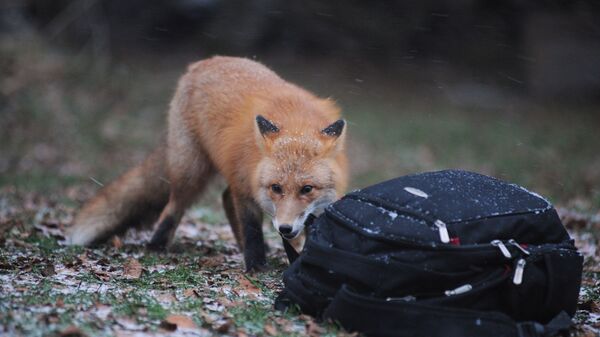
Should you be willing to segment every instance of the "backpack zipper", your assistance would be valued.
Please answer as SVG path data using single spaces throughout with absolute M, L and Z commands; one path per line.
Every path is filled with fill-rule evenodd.
M 377 198 L 367 197 L 356 194 L 347 194 L 344 198 L 363 202 L 373 206 L 397 213 L 403 214 L 425 222 L 430 226 L 432 222 L 439 232 L 440 241 L 443 243 L 450 243 L 450 237 L 447 225 L 442 220 L 433 218 L 408 207 L 404 207 L 389 205 L 389 203 L 384 200 L 380 200 Z
M 415 301 L 416 299 L 416 297 L 412 295 L 406 295 L 408 296 L 400 297 L 388 297 L 384 300 L 387 302 L 394 301 L 403 301 L 408 302 Z
M 500 240 L 494 240 L 490 243 L 494 246 L 498 247 L 503 255 L 508 259 L 511 259 L 512 257 L 511 253 L 510 252 L 504 243 Z
M 434 250 L 463 251 L 480 251 L 497 250 L 498 248 L 490 244 L 490 246 L 484 246 L 480 244 L 473 244 L 457 246 L 455 245 L 431 246 L 430 244 L 408 239 L 402 237 L 371 235 L 367 233 L 366 236 L 372 236 L 382 240 L 396 244 L 400 243 L 407 246 L 421 249 Z M 351 230 L 355 230 L 355 228 L 359 227 L 354 221 L 341 213 L 331 205 L 325 210 L 325 215 L 331 218 L 335 223 L 343 226 Z M 349 195 L 344 198 L 346 198 L 360 201 L 373 202 L 370 200 L 354 195 Z M 392 209 L 397 212 L 417 217 L 415 213 L 406 212 L 397 208 Z M 544 244 L 540 246 L 533 246 L 534 251 L 543 251 Z M 427 223 L 435 222 L 424 216 L 420 218 Z M 565 243 L 561 243 L 564 244 L 564 249 L 568 249 L 575 250 L 572 246 Z M 557 245 L 560 243 L 552 243 L 553 247 Z M 532 254 L 530 250 L 526 250 L 531 254 Z M 557 248 L 563 247 L 562 245 Z
M 479 251 L 496 250 L 497 248 L 493 246 L 484 246 L 476 244 L 472 245 L 455 246 L 455 245 L 432 246 L 432 245 L 412 240 L 409 240 L 401 237 L 370 235 L 367 232 L 366 236 L 372 236 L 396 244 L 400 243 L 407 246 L 423 249 L 458 251 Z M 342 214 L 331 206 L 326 209 L 325 215 L 331 218 L 335 223 L 343 226 L 353 231 L 357 227 L 353 221 Z
M 513 279 L 513 283 L 516 285 L 520 285 L 522 283 L 524 270 L 526 264 L 526 260 L 521 258 L 517 261 L 517 265 L 515 271 Z
M 468 292 L 469 291 L 473 288 L 471 284 L 465 284 L 461 286 L 452 290 L 446 290 L 445 293 L 446 296 L 452 296 L 457 295 Z
M 518 248 L 520 251 L 526 255 L 530 255 L 530 252 L 521 246 L 516 240 L 512 239 L 511 239 L 507 242 L 514 246 Z
M 516 285 L 520 285 L 523 280 L 523 275 L 526 264 L 526 260 L 523 258 L 518 258 L 512 282 Z M 494 240 L 490 242 L 494 246 L 499 248 L 504 257 L 508 259 L 512 259 L 512 255 L 504 243 L 500 240 Z M 519 245 L 517 241 L 513 239 L 509 239 L 508 243 L 518 248 L 524 255 L 529 256 L 530 252 Z
M 439 220 L 435 220 L 434 225 L 438 228 L 441 242 L 444 243 L 449 243 L 450 241 L 449 233 L 446 224 L 442 221 L 438 219 Z

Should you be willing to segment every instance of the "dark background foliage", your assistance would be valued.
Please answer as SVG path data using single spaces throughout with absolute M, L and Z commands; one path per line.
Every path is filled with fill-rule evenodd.
M 597 19 L 600 13 L 600 4 L 595 1 L 431 1 L 325 1 L 225 0 L 123 1 L 61 0 L 57 1 L 29 0 L 13 6 L 4 6 L 4 28 L 11 29 L 11 20 L 26 20 L 48 37 L 73 47 L 90 44 L 100 52 L 118 56 L 128 55 L 132 52 L 170 54 L 174 52 L 185 52 L 197 58 L 217 54 L 231 54 L 258 58 L 333 59 L 351 69 L 373 67 L 391 76 L 417 76 L 425 85 L 440 80 L 435 73 L 449 68 L 472 80 L 495 84 L 529 95 L 577 100 L 598 98 L 600 94 L 600 27 Z

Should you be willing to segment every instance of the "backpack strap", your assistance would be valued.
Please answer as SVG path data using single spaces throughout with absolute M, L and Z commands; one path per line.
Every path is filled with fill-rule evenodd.
M 546 325 L 533 322 L 516 322 L 503 313 L 497 312 L 479 311 L 427 305 L 404 301 L 386 301 L 362 295 L 351 290 L 348 286 L 344 285 L 337 293 L 333 300 L 322 316 L 337 321 L 349 331 L 360 331 L 369 336 L 429 337 L 549 337 L 567 329 L 572 325 L 570 317 L 563 311 Z
M 283 245 L 290 264 L 294 262 L 299 256 L 299 254 L 286 239 L 282 237 Z M 317 217 L 313 214 L 309 214 L 305 222 L 305 234 L 308 235 L 308 230 L 312 225 Z
M 289 241 L 282 237 L 283 245 L 284 248 L 290 264 L 294 262 L 299 256 L 299 254 L 292 246 L 289 242 Z

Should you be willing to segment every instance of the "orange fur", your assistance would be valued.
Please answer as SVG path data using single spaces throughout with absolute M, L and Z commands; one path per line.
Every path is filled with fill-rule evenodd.
M 114 211 L 132 208 L 150 198 L 157 199 L 151 206 L 162 210 L 152 243 L 160 247 L 170 242 L 178 222 L 186 209 L 202 191 L 214 174 L 220 173 L 230 186 L 224 195 L 224 206 L 241 249 L 246 250 L 255 245 L 250 239 L 248 230 L 262 219 L 263 210 L 286 223 L 326 192 L 329 201 L 345 190 L 347 177 L 346 160 L 343 147 L 345 132 L 333 136 L 322 131 L 339 118 L 339 109 L 332 101 L 319 98 L 307 91 L 285 81 L 263 65 L 247 59 L 227 57 L 214 57 L 190 65 L 187 72 L 180 80 L 169 110 L 167 143 L 164 151 L 160 150 L 144 164 L 133 169 L 101 192 L 84 206 L 69 234 L 70 242 L 78 244 L 89 244 L 123 227 L 123 215 Z M 278 132 L 260 133 L 256 119 L 259 114 L 278 127 Z M 269 186 L 276 183 L 286 187 L 286 193 L 274 196 Z M 301 195 L 297 193 L 304 183 L 316 186 L 311 193 Z M 162 176 L 169 180 L 170 188 L 152 182 Z M 132 194 L 131 189 L 140 184 L 148 186 L 148 190 Z M 253 269 L 253 263 L 246 255 L 246 268 Z M 249 254 L 257 254 L 255 258 L 261 260 L 261 252 Z M 262 241 L 262 231 L 257 240 Z

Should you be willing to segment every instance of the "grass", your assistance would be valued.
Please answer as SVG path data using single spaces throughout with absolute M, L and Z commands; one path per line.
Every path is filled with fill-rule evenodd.
M 600 135 L 592 130 L 598 121 L 596 116 L 586 114 L 565 117 L 562 111 L 546 111 L 543 116 L 528 115 L 506 116 L 499 112 L 487 115 L 471 111 L 461 111 L 457 108 L 434 105 L 414 108 L 402 113 L 395 114 L 388 112 L 389 107 L 352 107 L 348 112 L 352 134 L 368 148 L 377 148 L 377 153 L 367 160 L 379 170 L 366 170 L 358 178 L 359 184 L 368 184 L 411 172 L 449 168 L 462 168 L 486 173 L 527 186 L 549 196 L 554 201 L 564 203 L 579 197 L 590 200 L 590 208 L 599 209 L 600 190 L 595 182 L 598 177 L 593 168 L 598 159 L 598 152 L 588 145 L 600 142 Z
M 178 240 L 184 249 L 177 253 L 156 253 L 145 250 L 138 238 L 125 238 L 124 245 L 118 248 L 108 245 L 93 249 L 60 245 L 56 238 L 33 228 L 44 223 L 53 228 L 63 214 L 47 206 L 35 205 L 48 210 L 32 214 L 24 211 L 16 198 L 5 202 L 7 208 L 17 208 L 16 212 L 22 212 L 21 221 L 2 235 L 0 257 L 0 327 L 5 333 L 32 336 L 44 336 L 61 332 L 75 325 L 80 333 L 95 336 L 110 336 L 116 332 L 131 333 L 138 330 L 148 334 L 165 333 L 163 325 L 172 315 L 186 315 L 196 324 L 196 334 L 218 335 L 226 331 L 251 335 L 267 335 L 277 331 L 277 335 L 304 336 L 309 323 L 317 327 L 323 336 L 339 335 L 341 331 L 333 325 L 318 325 L 309 319 L 294 312 L 280 313 L 271 308 L 281 286 L 280 275 L 285 266 L 282 247 L 272 234 L 267 236 L 273 249 L 269 257 L 269 272 L 249 276 L 242 272 L 241 256 L 234 247 L 233 238 L 226 227 L 221 224 L 202 224 L 195 237 L 183 237 Z M 132 258 L 138 260 L 143 270 L 139 278 L 130 279 L 125 273 L 125 265 Z M 199 218 L 187 217 L 188 228 L 195 228 L 207 211 L 200 209 L 190 212 Z M 209 231 L 219 233 L 217 242 L 201 234 Z M 37 200 L 42 204 L 53 205 L 53 200 Z
M 109 247 L 92 250 L 59 246 L 56 239 L 33 233 L 27 235 L 20 231 L 25 226 L 6 235 L 0 260 L 3 265 L 11 268 L 0 270 L 0 276 L 26 275 L 27 281 L 9 282 L 11 286 L 19 284 L 12 292 L 3 287 L 0 293 L 0 325 L 7 331 L 25 335 L 42 336 L 55 331 L 60 331 L 75 323 L 82 332 L 92 335 L 109 335 L 120 329 L 113 327 L 125 324 L 124 332 L 142 326 L 147 332 L 159 331 L 162 322 L 168 315 L 181 313 L 191 316 L 199 326 L 211 328 L 212 324 L 201 311 L 222 316 L 235 323 L 235 329 L 251 334 L 263 334 L 265 323 L 282 315 L 272 311 L 272 301 L 276 295 L 273 285 L 277 280 L 284 264 L 280 261 L 281 256 L 271 262 L 272 271 L 258 277 L 244 276 L 240 269 L 240 257 L 237 253 L 236 262 L 207 268 L 200 261 L 207 256 L 201 251 L 189 251 L 179 254 L 157 254 L 144 251 L 143 246 L 131 245 L 119 250 Z M 144 271 L 139 279 L 130 280 L 119 274 L 126 259 L 139 254 Z M 98 322 L 94 314 L 99 306 L 110 307 L 110 315 L 107 321 Z M 240 285 L 239 277 L 245 277 L 256 289 L 256 296 L 249 296 Z M 304 323 L 288 314 L 285 325 L 298 325 L 294 328 L 302 332 Z M 46 263 L 51 263 L 56 266 L 56 274 L 43 274 Z M 26 247 L 14 246 L 12 241 L 25 236 Z M 72 278 L 61 276 L 66 269 L 78 271 Z M 111 276 L 107 279 L 99 278 L 99 269 Z M 196 295 L 183 294 L 188 289 L 194 289 Z M 46 319 L 51 319 L 53 324 L 43 324 Z M 30 324 L 40 317 L 42 322 Z M 232 309 L 224 309 L 222 302 Z M 221 245 L 231 247 L 230 242 Z M 78 315 L 87 311 L 90 315 Z M 221 289 L 230 289 L 222 293 Z

